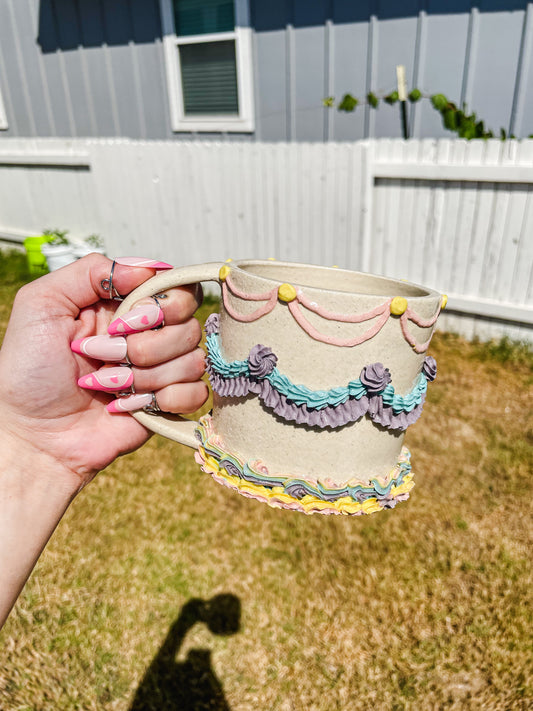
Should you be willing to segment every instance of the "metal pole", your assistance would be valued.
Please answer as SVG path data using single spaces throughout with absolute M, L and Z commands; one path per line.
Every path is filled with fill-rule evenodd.
M 405 67 L 401 65 L 396 66 L 397 80 L 397 87 L 400 104 L 400 111 L 402 126 L 403 138 L 408 139 L 409 137 L 407 111 L 407 84 L 405 74 Z
M 408 140 L 409 136 L 408 128 L 407 107 L 407 101 L 400 101 L 400 107 L 402 124 L 403 138 Z

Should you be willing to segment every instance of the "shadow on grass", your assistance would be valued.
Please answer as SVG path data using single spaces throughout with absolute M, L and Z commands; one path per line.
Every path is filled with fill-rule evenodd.
M 207 649 L 191 649 L 185 661 L 176 663 L 176 657 L 188 631 L 198 622 L 203 622 L 214 635 L 229 635 L 237 633 L 240 628 L 240 600 L 232 594 L 220 594 L 207 601 L 193 598 L 184 605 L 179 616 L 171 627 L 164 642 L 149 667 L 137 691 L 129 711 L 230 711 L 221 684 L 212 667 L 211 660 L 211 651 Z

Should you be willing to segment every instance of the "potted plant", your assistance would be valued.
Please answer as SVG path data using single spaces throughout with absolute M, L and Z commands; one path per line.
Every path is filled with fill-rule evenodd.
M 97 234 L 91 234 L 82 241 L 73 245 L 73 250 L 76 257 L 80 258 L 90 253 L 96 252 L 100 254 L 105 254 L 103 239 Z
M 47 230 L 43 230 L 43 235 L 49 239 L 41 246 L 41 250 L 47 261 L 49 270 L 54 271 L 76 260 L 72 246 L 66 236 L 68 231 L 64 230 Z

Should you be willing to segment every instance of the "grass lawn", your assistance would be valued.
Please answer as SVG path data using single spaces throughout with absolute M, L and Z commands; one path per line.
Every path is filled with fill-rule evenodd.
M 485 709 L 533 709 L 533 487 L 532 356 L 523 348 L 508 344 L 474 345 L 448 334 L 436 334 L 430 350 L 440 364 L 437 379 L 430 387 L 423 418 L 408 430 L 406 443 L 412 451 L 416 485 L 409 501 L 392 510 L 362 517 L 308 516 L 274 509 L 241 497 L 215 484 L 195 463 L 190 450 L 155 436 L 136 454 L 123 457 L 103 472 L 74 502 L 51 541 L 0 636 L 0 709 L 4 711 L 55 710 L 153 711 L 199 709 L 282 711 Z M 24 277 L 16 259 L 0 258 L 0 328 L 5 327 L 14 293 Z

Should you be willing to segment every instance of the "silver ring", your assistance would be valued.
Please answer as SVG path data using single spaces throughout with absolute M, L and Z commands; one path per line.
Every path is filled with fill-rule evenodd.
M 118 397 L 122 397 L 136 394 L 136 390 L 135 385 L 133 380 L 128 390 L 118 393 Z M 131 364 L 128 357 L 127 362 L 123 363 L 119 363 L 120 366 L 125 367 L 129 367 Z
M 157 402 L 155 392 L 152 392 L 152 400 L 150 404 L 146 405 L 143 409 L 143 411 L 149 414 L 153 414 L 154 415 L 159 413 L 162 412 L 162 411 Z
M 113 278 L 116 262 L 117 261 L 113 260 L 109 278 L 101 280 L 101 286 L 104 291 L 108 292 L 110 301 L 111 300 L 123 301 L 123 298 L 116 289 L 113 284 Z
M 118 397 L 125 397 L 136 394 L 136 390 L 133 384 L 128 388 L 130 389 L 122 391 L 116 393 L 117 398 Z
M 164 312 L 159 301 L 159 300 L 166 299 L 168 295 L 164 293 L 160 293 L 150 296 L 161 310 L 163 314 L 163 321 L 157 326 L 152 329 L 153 330 L 159 330 L 164 327 L 165 323 L 164 314 Z

